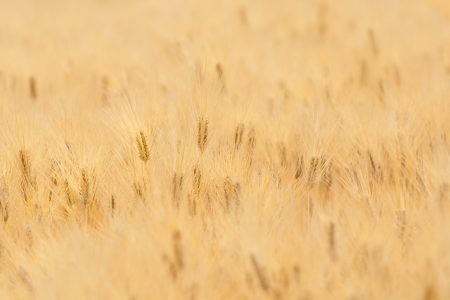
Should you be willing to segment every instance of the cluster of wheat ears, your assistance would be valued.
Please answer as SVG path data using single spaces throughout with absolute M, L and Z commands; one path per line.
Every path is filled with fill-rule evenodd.
M 199 0 L 137 1 L 34 1 L 0 1 L 0 299 L 420 299 L 427 300 L 450 299 L 450 43 L 450 8 L 446 1 L 411 0 L 406 7 L 398 1 L 291 1 L 205 1 Z

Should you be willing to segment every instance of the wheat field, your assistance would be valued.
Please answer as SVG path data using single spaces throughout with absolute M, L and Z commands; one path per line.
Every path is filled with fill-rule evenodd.
M 320 0 L 240 0 L 218 1 L 196 0 L 0 0 L 0 299 L 351 299 L 450 299 L 450 3 L 446 0 Z

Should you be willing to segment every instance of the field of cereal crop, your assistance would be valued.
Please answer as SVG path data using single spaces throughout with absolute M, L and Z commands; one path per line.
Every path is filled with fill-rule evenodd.
M 410 299 L 427 300 L 450 299 L 450 2 L 443 0 L 277 0 L 127 0 L 0 0 L 0 299 L 345 299 Z

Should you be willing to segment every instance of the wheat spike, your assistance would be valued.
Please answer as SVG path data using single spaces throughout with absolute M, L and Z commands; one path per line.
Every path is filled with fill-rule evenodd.
M 295 179 L 299 179 L 302 176 L 303 172 L 304 161 L 303 154 L 300 158 L 298 156 L 297 158 L 296 163 L 296 167 L 295 176 L 294 174 Z
M 21 150 L 20 149 L 19 154 L 21 165 L 22 173 L 24 178 L 26 182 L 30 184 L 31 183 L 30 166 L 29 156 L 27 154 L 25 150 Z
M 234 138 L 234 142 L 235 150 L 238 150 L 242 142 L 243 135 L 244 133 L 244 124 L 240 123 L 236 128 Z
M 337 259 L 336 258 L 336 241 L 335 224 L 334 222 L 330 222 L 329 224 L 328 231 L 328 242 L 330 257 L 333 260 Z
M 311 186 L 314 185 L 314 184 L 316 180 L 317 169 L 319 162 L 319 158 L 315 157 L 312 157 L 310 161 L 309 173 L 308 178 L 308 182 Z
M 29 93 L 30 97 L 32 100 L 36 100 L 38 96 L 37 87 L 37 85 L 36 80 L 34 76 L 30 76 L 29 81 Z
M 259 264 L 256 258 L 252 253 L 250 256 L 250 258 L 251 262 L 257 277 L 259 283 L 261 288 L 264 292 L 269 292 L 270 288 L 270 286 L 266 276 L 263 270 Z
M 6 203 L 2 209 L 3 218 L 3 222 L 6 223 L 8 222 L 9 216 L 8 203 Z
M 430 284 L 426 286 L 423 296 L 423 300 L 436 300 L 440 299 L 436 290 L 435 286 L 431 284 Z
M 116 201 L 114 195 L 112 195 L 111 198 L 111 214 L 114 215 L 116 207 Z
M 199 195 L 201 186 L 202 177 L 202 173 L 199 167 L 197 165 L 194 169 L 193 173 L 194 177 L 193 182 L 193 187 L 194 193 L 197 197 Z
M 243 27 L 247 27 L 248 25 L 248 15 L 246 7 L 242 6 L 238 8 L 238 15 L 240 23 Z
M 109 87 L 110 85 L 109 80 L 107 76 L 102 76 L 101 81 L 101 93 L 102 101 L 104 104 L 108 104 L 109 102 Z
M 172 181 L 172 194 L 174 206 L 178 209 L 180 205 L 180 199 L 182 191 L 183 181 L 183 175 L 179 175 L 176 173 L 174 173 Z
M 224 180 L 223 189 L 224 189 L 225 207 L 227 212 L 230 209 L 232 202 L 236 205 L 236 208 L 239 204 L 238 189 L 238 184 L 233 184 L 229 177 L 228 177 Z
M 377 58 L 379 54 L 379 49 L 376 37 L 373 29 L 369 29 L 367 32 L 369 41 L 370 48 L 374 57 Z
M 145 134 L 142 131 L 137 135 L 136 140 L 139 153 L 139 156 L 143 162 L 147 163 L 150 157 L 149 149 L 148 146 Z
M 173 244 L 174 260 L 177 270 L 182 270 L 184 266 L 183 252 L 181 242 L 181 234 L 179 230 L 175 230 L 172 237 L 173 239 Z
M 74 199 L 72 190 L 67 180 L 64 182 L 64 186 L 66 195 L 66 199 L 69 206 L 73 206 L 75 202 Z
M 317 18 L 318 22 L 318 30 L 320 37 L 324 37 L 326 34 L 328 30 L 327 17 L 327 7 L 325 3 L 320 3 L 319 7 L 318 8 Z
M 197 143 L 200 150 L 203 153 L 206 147 L 206 146 L 208 139 L 208 120 L 203 117 L 201 117 L 198 124 L 198 132 Z
M 359 67 L 360 67 L 359 74 L 359 82 L 361 86 L 365 86 L 367 84 L 368 76 L 368 64 L 366 60 L 364 59 L 362 60 L 361 61 Z
M 87 173 L 85 169 L 82 169 L 81 174 L 81 188 L 80 195 L 81 193 L 81 198 L 85 207 L 87 207 L 89 203 L 90 191 L 90 186 L 89 179 Z

